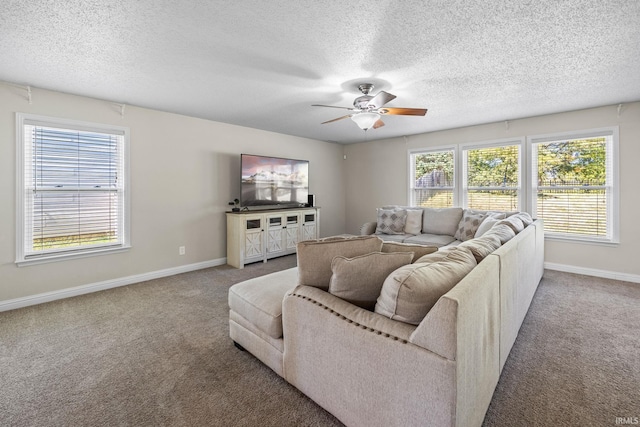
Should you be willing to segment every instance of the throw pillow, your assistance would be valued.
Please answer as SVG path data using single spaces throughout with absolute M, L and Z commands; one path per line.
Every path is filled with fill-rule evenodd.
M 421 234 L 422 224 L 422 217 L 423 209 L 407 209 L 407 214 L 404 232 L 408 234 L 412 234 L 416 235 Z
M 485 213 L 481 213 L 468 210 L 463 211 L 463 216 L 458 225 L 458 228 L 454 236 L 456 239 L 464 242 L 473 238 L 480 225 L 485 219 L 488 215 Z
M 469 249 L 475 258 L 477 263 L 480 263 L 483 259 L 501 246 L 500 239 L 494 234 L 489 234 L 484 236 L 472 239 L 461 243 L 458 247 L 464 247 Z
M 380 295 L 375 306 L 375 312 L 395 320 L 415 325 L 419 324 L 441 296 L 449 291 L 477 265 L 474 257 L 468 249 L 462 248 L 455 248 L 448 252 L 447 256 L 439 261 L 418 263 L 402 266 L 389 275 L 384 281 Z
M 380 294 L 383 283 L 387 276 L 398 268 L 411 262 L 413 256 L 412 252 L 390 253 L 376 252 L 351 258 L 336 255 L 331 264 L 332 273 L 328 292 L 359 307 L 372 311 Z
M 434 246 L 393 242 L 383 242 L 382 247 L 382 252 L 388 253 L 393 252 L 413 252 L 413 257 L 412 262 L 427 254 L 429 254 L 438 251 L 438 248 Z
M 383 209 L 379 208 L 377 211 L 377 223 L 376 234 L 404 234 L 405 222 L 406 224 L 407 211 L 403 209 L 392 210 L 390 209 Z
M 312 240 L 302 241 L 297 244 L 298 284 L 317 287 L 326 291 L 328 289 L 330 280 L 332 275 L 331 266 L 331 262 L 335 256 L 353 257 L 373 252 L 377 252 L 381 251 L 382 245 L 382 240 L 375 236 L 359 236 L 351 238 L 325 241 L 319 240 Z
M 488 231 L 500 220 L 506 218 L 506 213 L 502 212 L 488 212 L 488 215 L 482 222 L 479 226 L 476 232 L 475 237 L 480 237 Z

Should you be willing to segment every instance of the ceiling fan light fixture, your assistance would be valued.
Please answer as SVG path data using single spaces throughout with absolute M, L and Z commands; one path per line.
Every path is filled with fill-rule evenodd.
M 363 130 L 367 130 L 373 126 L 380 118 L 380 114 L 373 112 L 362 112 L 352 116 L 351 119 Z

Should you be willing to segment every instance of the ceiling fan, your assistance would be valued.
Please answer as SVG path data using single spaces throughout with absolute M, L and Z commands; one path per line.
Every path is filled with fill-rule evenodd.
M 314 104 L 312 106 L 326 107 L 344 109 L 352 111 L 352 113 L 330 120 L 321 123 L 324 124 L 333 122 L 347 118 L 351 118 L 360 128 L 366 131 L 370 128 L 376 129 L 385 125 L 381 118 L 382 115 L 399 115 L 422 116 L 426 115 L 427 109 L 387 107 L 382 107 L 387 103 L 397 97 L 385 91 L 381 91 L 374 96 L 368 95 L 375 85 L 368 83 L 364 83 L 357 86 L 363 95 L 356 98 L 353 103 L 354 107 L 345 107 Z

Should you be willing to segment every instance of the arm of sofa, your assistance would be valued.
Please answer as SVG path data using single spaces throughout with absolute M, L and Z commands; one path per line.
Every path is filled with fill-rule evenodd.
M 346 425 L 355 426 L 383 425 L 388 426 L 423 425 L 434 426 L 455 426 L 456 363 L 408 342 L 415 326 L 395 321 L 352 305 L 316 288 L 298 286 L 283 299 L 284 378 Z
M 464 426 L 481 425 L 490 402 L 500 374 L 500 291 L 499 260 L 495 257 L 487 257 L 436 303 L 410 337 L 410 342 L 419 345 L 456 362 L 457 370 L 457 423 Z
M 368 222 L 362 225 L 360 229 L 360 235 L 370 235 L 375 233 L 377 225 L 377 224 L 376 220 L 372 222 Z

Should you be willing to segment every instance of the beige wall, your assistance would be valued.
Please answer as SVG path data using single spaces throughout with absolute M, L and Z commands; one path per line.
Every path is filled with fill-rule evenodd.
M 546 263 L 556 268 L 589 272 L 596 270 L 615 273 L 630 280 L 640 279 L 640 264 L 636 258 L 640 250 L 640 223 L 637 219 L 637 213 L 640 209 L 640 199 L 637 186 L 640 181 L 640 168 L 637 164 L 640 159 L 640 102 L 623 105 L 618 117 L 617 105 L 510 121 L 507 128 L 503 122 L 469 127 L 399 138 L 350 145 L 345 148 L 347 189 L 347 231 L 354 233 L 363 222 L 375 220 L 375 207 L 387 204 L 406 204 L 408 200 L 408 150 L 420 148 L 578 130 L 612 126 L 619 126 L 620 144 L 620 244 L 614 247 L 590 244 L 580 244 L 546 240 Z
M 34 89 L 32 105 L 27 102 L 26 90 L 0 83 L 0 198 L 4 201 L 0 206 L 0 302 L 102 282 L 219 260 L 226 256 L 225 212 L 229 207 L 226 202 L 239 195 L 239 153 L 247 153 L 309 159 L 311 190 L 321 207 L 321 236 L 346 232 L 357 233 L 361 223 L 375 219 L 375 208 L 384 204 L 407 204 L 408 149 L 420 148 L 618 125 L 620 129 L 620 214 L 621 244 L 615 247 L 547 241 L 545 258 L 548 265 L 567 266 L 588 272 L 591 268 L 640 278 L 640 265 L 634 255 L 640 252 L 640 222 L 634 217 L 640 206 L 636 186 L 640 179 L 640 168 L 635 164 L 640 157 L 640 103 L 624 104 L 618 118 L 617 105 L 511 121 L 507 130 L 503 122 L 345 146 L 128 106 L 122 118 L 118 106 L 105 101 Z M 131 137 L 132 248 L 129 252 L 18 268 L 15 264 L 15 112 L 37 114 L 130 127 Z M 178 256 L 178 246 L 186 246 L 186 256 Z
M 226 225 L 224 212 L 229 209 L 227 202 L 240 195 L 240 153 L 246 153 L 304 159 L 310 160 L 310 192 L 316 195 L 321 211 L 320 231 L 322 236 L 343 233 L 345 221 L 345 195 L 343 187 L 343 146 L 129 106 L 121 118 L 120 108 L 110 102 L 37 89 L 33 89 L 33 103 L 28 103 L 25 90 L 0 83 L 0 199 L 4 201 L 0 206 L 0 302 L 77 286 L 86 285 L 226 258 Z M 127 252 L 59 262 L 21 267 L 15 266 L 15 146 L 15 112 L 36 114 L 130 127 L 131 150 L 131 250 Z M 186 255 L 178 256 L 178 246 L 186 246 Z

